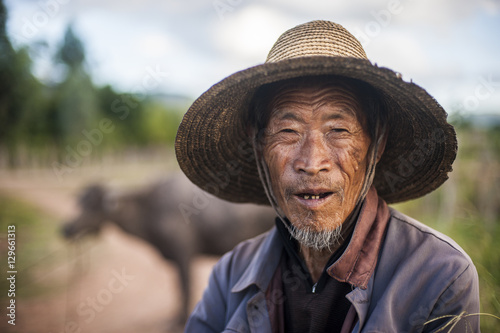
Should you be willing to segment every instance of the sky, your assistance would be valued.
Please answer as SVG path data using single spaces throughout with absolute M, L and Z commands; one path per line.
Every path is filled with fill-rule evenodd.
M 55 51 L 60 44 L 69 23 L 85 45 L 86 65 L 96 85 L 110 84 L 121 92 L 180 94 L 194 99 L 218 81 L 235 72 L 264 62 L 268 52 L 281 33 L 299 24 L 318 19 L 330 20 L 343 25 L 360 40 L 370 60 L 380 66 L 388 67 L 402 74 L 404 80 L 416 83 L 424 88 L 442 104 L 448 112 L 475 113 L 484 112 L 500 114 L 500 0 L 311 0 L 305 1 L 285 0 L 28 0 L 5 0 L 9 15 L 8 32 L 14 47 L 30 45 L 35 62 L 34 73 L 45 82 L 57 80 L 59 70 L 52 65 Z

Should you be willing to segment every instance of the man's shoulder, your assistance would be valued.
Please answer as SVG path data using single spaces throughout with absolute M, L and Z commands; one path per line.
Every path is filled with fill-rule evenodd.
M 470 258 L 457 243 L 447 236 L 414 219 L 407 216 L 391 208 L 389 220 L 376 268 L 366 290 L 356 289 L 349 295 L 353 303 L 370 302 L 369 306 L 365 308 L 361 307 L 360 317 L 364 318 L 363 331 L 385 332 L 389 326 L 395 332 L 435 332 L 452 316 L 462 316 L 464 311 L 471 314 L 479 311 L 479 288 L 477 272 Z M 470 319 L 471 327 L 479 327 L 475 316 Z M 435 321 L 438 317 L 444 319 Z
M 470 258 L 460 246 L 449 237 L 414 219 L 391 208 L 390 217 L 375 273 L 371 282 L 370 292 L 372 303 L 371 318 L 379 318 L 368 324 L 374 331 L 380 328 L 380 323 L 391 322 L 397 322 L 400 326 L 397 331 L 408 331 L 410 327 L 416 327 L 421 326 L 432 318 L 437 318 L 441 316 L 458 315 L 463 311 L 474 313 L 479 311 L 478 286 L 478 277 L 477 272 Z M 427 329 L 434 329 L 441 324 L 437 323 L 428 325 Z M 407 317 L 407 322 L 399 320 Z
M 400 212 L 393 208 L 390 207 L 391 219 L 396 220 L 402 227 L 402 231 L 411 233 L 420 234 L 420 237 L 427 238 L 432 242 L 436 243 L 436 246 L 439 246 L 443 248 L 444 251 L 445 247 L 451 251 L 457 251 L 469 258 L 465 251 L 450 237 L 413 218 L 406 215 Z
M 468 266 L 473 266 L 472 261 L 465 251 L 452 239 L 446 235 L 430 227 L 425 224 L 394 209 L 390 208 L 391 215 L 387 231 L 385 242 L 385 246 L 390 247 L 394 257 L 402 259 L 417 257 L 422 261 L 432 262 L 436 264 L 440 263 L 455 266 L 458 271 L 463 270 Z

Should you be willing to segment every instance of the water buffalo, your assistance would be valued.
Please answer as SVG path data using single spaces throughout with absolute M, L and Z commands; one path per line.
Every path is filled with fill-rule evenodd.
M 81 210 L 80 215 L 63 226 L 63 235 L 70 240 L 89 234 L 97 233 L 105 222 L 113 222 L 126 232 L 141 238 L 158 249 L 165 259 L 170 260 L 178 266 L 182 285 L 183 303 L 179 321 L 184 322 L 187 318 L 190 293 L 189 268 L 191 259 L 198 254 L 221 255 L 230 250 L 241 241 L 257 235 L 270 229 L 274 223 L 274 213 L 271 208 L 246 204 L 242 205 L 228 203 L 206 193 L 194 186 L 182 174 L 169 179 L 161 181 L 137 191 L 133 191 L 115 196 L 102 185 L 92 185 L 83 190 L 79 200 Z

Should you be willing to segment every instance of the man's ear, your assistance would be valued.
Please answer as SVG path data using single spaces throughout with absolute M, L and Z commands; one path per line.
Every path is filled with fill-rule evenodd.
M 382 156 L 387 142 L 388 135 L 388 131 L 386 130 L 382 137 L 381 139 L 380 137 L 380 142 L 378 147 L 376 159 L 376 163 L 378 163 Z

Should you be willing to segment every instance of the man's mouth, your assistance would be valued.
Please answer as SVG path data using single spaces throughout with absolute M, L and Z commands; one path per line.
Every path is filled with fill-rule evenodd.
M 321 192 L 317 193 L 311 192 L 307 192 L 303 193 L 299 193 L 295 195 L 306 200 L 317 200 L 325 198 L 333 194 L 333 192 Z

